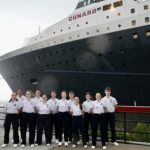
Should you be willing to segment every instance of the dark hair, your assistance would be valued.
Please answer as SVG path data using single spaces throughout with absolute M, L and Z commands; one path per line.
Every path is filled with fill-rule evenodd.
M 86 92 L 85 96 L 89 95 L 91 100 L 93 100 L 93 98 L 90 92 Z
M 69 94 L 74 94 L 74 92 L 73 91 L 69 91 Z
M 56 95 L 56 90 L 51 90 L 50 92 L 52 93 L 53 91 Z
M 41 90 L 40 89 L 36 89 L 35 92 L 40 91 L 41 93 Z
M 100 92 L 96 92 L 95 96 L 96 94 L 100 94 L 101 96 L 101 93 Z
M 42 97 L 44 95 L 48 98 L 47 94 L 42 94 Z
M 62 92 L 61 90 L 61 94 L 64 93 L 68 94 L 67 93 L 64 89 Z
M 79 99 L 79 106 L 82 111 L 82 105 L 79 97 L 77 96 L 74 97 Z
M 106 91 L 107 90 L 108 91 L 112 91 L 110 87 L 106 87 L 105 90 Z

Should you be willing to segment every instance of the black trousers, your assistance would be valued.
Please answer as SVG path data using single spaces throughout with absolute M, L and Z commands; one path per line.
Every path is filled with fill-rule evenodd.
M 72 116 L 69 112 L 68 119 L 68 140 L 71 141 L 72 141 Z
M 97 136 L 98 127 L 100 127 L 101 138 L 102 146 L 105 146 L 106 145 L 105 141 L 106 143 L 105 139 L 106 141 L 105 135 L 106 131 L 105 122 L 105 115 L 103 114 L 99 115 L 101 114 L 93 114 L 93 129 L 92 144 L 94 146 L 96 146 Z
M 50 114 L 38 114 L 37 119 L 37 144 L 40 145 L 42 144 L 42 134 L 44 129 L 44 131 L 46 140 L 46 144 L 50 144 L 51 142 L 51 134 L 52 134 L 50 126 L 51 126 L 51 118 Z
M 67 112 L 60 112 L 58 113 L 58 117 L 59 131 L 59 142 L 62 142 L 62 135 L 64 129 L 64 138 L 65 142 L 68 142 L 68 117 L 69 113 Z
M 83 145 L 86 145 L 85 132 L 84 128 L 84 124 L 83 117 L 81 116 L 73 116 L 72 121 L 73 136 L 73 142 L 76 146 L 78 139 L 79 141 L 79 129 L 81 134 L 82 135 L 82 139 Z
M 105 116 L 106 131 L 106 135 L 105 133 L 106 138 L 106 142 L 108 142 L 108 127 L 110 124 L 111 134 L 111 142 L 115 142 L 116 140 L 115 126 L 115 113 L 106 113 Z
M 23 116 L 22 111 L 19 115 L 19 125 L 20 129 L 21 139 L 23 138 Z
M 9 137 L 10 127 L 12 123 L 13 130 L 13 134 L 14 144 L 18 144 L 19 142 L 18 128 L 19 124 L 18 119 L 18 114 L 6 114 L 5 120 L 4 123 L 4 144 L 8 144 L 9 142 Z
M 35 130 L 35 121 L 34 123 L 35 117 L 35 113 L 27 113 L 23 112 L 23 119 L 22 117 L 23 121 L 23 131 L 22 140 L 22 144 L 25 144 L 26 146 L 26 135 L 27 129 L 29 126 L 29 142 L 30 146 L 32 144 L 34 144 Z
M 59 131 L 58 126 L 58 113 L 54 114 L 51 114 L 51 127 L 50 125 L 51 131 L 51 137 L 50 137 L 52 141 L 53 126 L 55 130 L 55 139 L 59 139 L 59 135 L 58 132 L 59 134 L 58 129 Z
M 93 126 L 92 119 L 93 115 L 89 113 L 86 113 L 85 111 L 84 116 L 84 124 L 85 132 L 85 136 L 86 142 L 89 142 L 89 133 L 88 135 L 89 128 L 89 124 L 91 126 L 92 132 L 92 136 L 93 134 Z

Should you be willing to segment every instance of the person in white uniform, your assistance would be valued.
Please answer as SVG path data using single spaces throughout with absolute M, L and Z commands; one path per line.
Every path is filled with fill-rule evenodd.
M 79 132 L 79 129 L 82 136 L 82 140 L 84 148 L 87 148 L 87 144 L 86 142 L 85 135 L 84 124 L 83 117 L 82 104 L 81 106 L 79 97 L 76 96 L 74 100 L 74 104 L 72 104 L 70 111 L 71 111 L 72 117 L 72 122 L 73 138 L 73 143 L 72 147 L 75 148 L 77 145 L 77 141 L 79 140 L 78 138 L 79 134 L 78 130 Z
M 106 128 L 106 133 L 105 138 L 106 136 L 106 142 L 108 142 L 108 125 L 110 125 L 111 133 L 111 141 L 114 145 L 118 146 L 119 145 L 116 141 L 115 125 L 115 108 L 117 104 L 118 104 L 116 99 L 115 98 L 111 96 L 111 89 L 110 87 L 106 87 L 105 90 L 105 97 L 103 97 L 101 101 L 103 102 L 105 110 L 105 114 Z
M 19 88 L 17 91 L 17 99 L 20 105 L 22 102 L 22 101 L 26 99 L 27 98 L 23 95 L 23 91 L 22 88 Z M 23 126 L 22 121 L 22 112 L 20 112 L 19 115 L 19 124 L 21 137 L 21 142 L 22 140 Z
M 68 129 L 68 136 L 69 140 L 68 143 L 71 143 L 72 141 L 72 116 L 69 112 L 69 118 L 68 118 L 69 120 L 68 124 L 69 122 Z M 69 91 L 69 110 L 74 103 L 76 101 L 74 99 L 75 95 L 73 91 Z
M 16 98 L 16 93 L 13 92 L 11 95 L 11 99 L 10 100 L 6 105 L 6 115 L 4 123 L 4 144 L 0 147 L 5 148 L 9 143 L 9 137 L 10 127 L 12 123 L 13 131 L 14 144 L 13 146 L 14 148 L 18 146 L 19 141 L 18 130 L 19 123 L 18 122 L 18 116 L 20 108 L 18 101 Z
M 64 128 L 64 136 L 65 146 L 68 146 L 68 123 L 69 107 L 69 101 L 66 99 L 67 95 L 66 91 L 62 91 L 61 94 L 62 99 L 60 100 L 59 101 L 58 106 L 58 110 L 59 114 L 58 114 L 59 130 L 59 141 L 58 146 L 61 146 L 62 144 L 62 132 Z
M 97 100 L 93 101 L 93 130 L 92 143 L 92 147 L 90 148 L 95 149 L 96 145 L 97 137 L 97 133 L 99 127 L 100 129 L 101 136 L 102 148 L 105 149 L 106 149 L 105 136 L 106 129 L 105 126 L 105 122 L 104 107 L 103 102 L 101 100 L 101 93 L 97 92 L 96 95 L 96 99 Z
M 29 127 L 29 144 L 32 146 L 30 147 L 34 147 L 34 143 L 35 129 L 34 121 L 35 115 L 35 111 L 36 105 L 35 101 L 32 97 L 32 92 L 30 91 L 26 91 L 26 99 L 22 101 L 21 108 L 21 110 L 23 114 L 23 136 L 21 144 L 21 147 L 25 147 L 26 143 L 26 139 L 27 127 Z
M 59 102 L 59 98 L 58 100 L 56 96 L 56 92 L 57 91 L 53 90 L 51 92 L 51 97 L 48 101 L 48 102 L 51 107 L 51 124 L 50 129 L 51 127 L 51 132 L 53 131 L 53 126 L 55 130 L 55 137 L 56 141 L 55 141 L 57 145 L 59 141 L 58 142 L 59 137 L 58 132 L 58 112 L 57 105 Z M 54 134 L 51 133 L 51 141 L 52 139 L 52 135 Z
M 47 95 L 43 95 L 42 97 L 42 101 L 38 103 L 38 105 L 36 107 L 38 113 L 37 120 L 37 144 L 40 145 L 42 144 L 42 137 L 43 129 L 45 134 L 46 140 L 46 145 L 49 146 L 50 146 L 51 142 L 51 130 L 50 126 L 51 122 L 50 116 L 51 118 L 50 114 L 51 108 L 47 100 Z
M 88 133 L 89 129 L 89 125 L 90 125 L 92 130 L 93 130 L 92 119 L 93 114 L 92 113 L 93 106 L 92 103 L 92 97 L 90 93 L 88 91 L 85 95 L 86 99 L 86 101 L 84 101 L 82 105 L 84 114 L 84 121 L 85 135 L 86 141 L 88 145 L 89 141 L 89 134 Z
M 41 92 L 38 88 L 35 92 L 35 97 L 34 98 L 36 107 L 37 105 L 38 107 L 38 105 L 41 101 L 42 103 Z M 35 117 L 33 119 L 34 123 L 34 127 L 36 130 L 37 124 L 37 115 L 38 115 L 36 111 L 35 113 Z M 37 145 L 37 137 L 36 135 L 36 139 L 35 138 L 35 134 L 34 136 L 34 141 L 35 139 L 36 141 L 35 140 L 35 145 Z

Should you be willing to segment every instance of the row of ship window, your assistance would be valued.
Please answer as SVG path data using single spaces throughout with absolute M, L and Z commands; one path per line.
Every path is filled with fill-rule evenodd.
M 150 21 L 149 17 L 146 17 L 145 19 L 145 23 L 148 23 Z M 132 22 L 133 27 L 134 26 L 136 25 L 136 21 L 134 19 Z M 131 13 L 135 13 L 135 9 L 133 7 L 131 10 Z M 148 5 L 145 5 L 144 8 L 144 10 L 148 10 Z M 119 13 L 116 15 L 120 16 L 122 14 Z M 78 24 L 75 26 L 79 27 L 81 25 Z M 89 24 L 88 20 L 86 23 L 85 21 L 85 24 Z M 109 16 L 106 16 L 107 19 L 109 19 Z M 71 28 L 72 27 L 68 27 L 69 31 Z M 63 32 L 63 29 L 59 30 L 62 32 Z M 56 34 L 56 32 L 53 32 L 53 34 Z M 40 36 L 40 38 L 43 38 L 43 36 Z M 35 38 L 35 42 L 37 39 L 38 38 Z M 122 26 L 117 26 L 120 27 Z M 109 29 L 108 27 L 107 29 Z
M 147 30 L 145 33 L 146 37 L 150 37 L 150 30 Z M 137 33 L 133 33 L 133 39 L 134 39 L 138 38 L 138 34 Z M 133 20 L 132 23 L 133 26 L 137 25 L 136 24 L 136 20 Z M 147 22 L 149 22 L 149 18 L 147 16 L 146 21 Z M 100 32 L 98 28 L 96 31 L 98 34 Z M 77 34 L 78 39 L 80 36 L 80 34 Z M 107 27 L 107 30 L 110 30 L 110 27 Z M 87 32 L 85 33 L 88 35 L 91 33 Z M 54 44 L 57 44 L 57 41 L 54 41 Z M 71 40 L 72 38 L 70 35 L 69 39 Z M 65 39 L 61 39 L 61 42 L 65 41 L 63 40 Z M 118 27 L 121 27 L 121 24 L 119 24 Z M 50 44 L 51 43 L 47 43 L 48 47 Z M 45 45 L 41 45 L 42 49 L 44 46 Z M 35 47 L 35 49 L 38 49 L 38 47 Z M 31 52 L 33 49 L 34 48 L 31 48 Z

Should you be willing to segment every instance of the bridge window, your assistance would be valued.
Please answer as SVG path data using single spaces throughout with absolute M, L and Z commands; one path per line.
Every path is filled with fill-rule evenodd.
M 122 6 L 123 4 L 122 0 L 120 0 L 118 1 L 113 3 L 114 8 Z
M 131 13 L 135 13 L 135 9 L 133 7 L 131 10 Z
M 144 10 L 148 10 L 148 5 L 144 5 Z
M 112 4 L 111 6 L 111 4 L 108 4 L 103 6 L 103 11 L 107 11 L 107 10 L 111 9 Z

